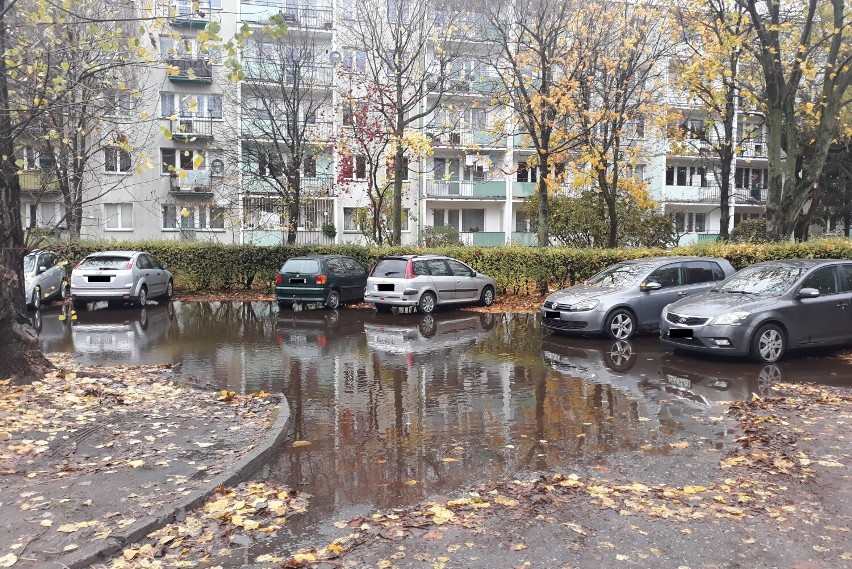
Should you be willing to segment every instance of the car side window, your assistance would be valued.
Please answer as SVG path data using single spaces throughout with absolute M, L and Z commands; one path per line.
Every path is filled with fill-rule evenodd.
M 453 275 L 456 276 L 471 276 L 472 270 L 461 262 L 454 260 L 447 260 L 447 262 Z
M 803 283 L 801 288 L 813 288 L 818 289 L 821 295 L 827 295 L 836 294 L 839 289 L 837 281 L 837 271 L 835 266 L 822 267 L 807 277 Z
M 56 264 L 55 255 L 49 253 L 45 253 L 47 254 L 42 255 L 39 261 L 39 266 L 43 266 L 48 270 Z
M 846 282 L 846 291 L 852 291 L 852 264 L 842 264 L 842 270 L 845 276 Z
M 714 262 L 709 262 L 709 264 L 713 273 L 713 281 L 721 281 L 725 279 L 725 274 L 723 270 L 718 263 Z
M 686 275 L 688 284 L 699 284 L 714 281 L 714 273 L 711 267 L 711 263 L 702 261 L 692 261 L 685 264 Z
M 162 265 L 157 258 L 153 255 L 148 254 L 148 257 L 151 268 L 156 269 L 162 268 Z
M 358 262 L 352 259 L 341 259 L 343 264 L 347 267 L 350 275 L 357 276 L 362 276 L 367 271 Z
M 664 288 L 678 286 L 682 285 L 681 268 L 681 264 L 671 264 L 659 268 L 652 272 L 646 280 L 646 282 L 657 282 Z
M 430 275 L 429 267 L 426 261 L 413 261 L 413 273 L 418 276 Z
M 426 261 L 429 269 L 430 274 L 433 276 L 453 276 L 449 269 L 445 261 L 441 259 L 434 259 Z
M 137 259 L 137 264 L 138 268 L 143 269 L 151 269 L 152 267 L 150 263 L 147 255 L 139 255 Z
M 326 264 L 328 269 L 333 275 L 338 276 L 344 275 L 347 271 L 339 259 L 331 259 L 327 259 Z

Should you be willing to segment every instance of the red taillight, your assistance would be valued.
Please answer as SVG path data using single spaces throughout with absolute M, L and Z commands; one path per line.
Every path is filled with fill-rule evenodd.
M 283 283 L 283 276 L 280 274 L 279 273 L 276 277 L 276 282 L 275 280 L 276 285 L 284 284 Z
M 413 260 L 409 259 L 406 266 L 405 273 L 405 279 L 413 279 L 415 276 L 413 270 Z
M 80 266 L 82 263 L 82 261 L 76 264 L 72 270 L 77 270 Z
M 128 262 L 125 267 L 125 270 L 129 270 L 133 268 L 133 262 L 132 260 Z
M 320 274 L 321 275 L 317 275 L 315 279 L 315 283 L 318 285 L 324 285 L 327 283 L 328 279 L 326 275 Z

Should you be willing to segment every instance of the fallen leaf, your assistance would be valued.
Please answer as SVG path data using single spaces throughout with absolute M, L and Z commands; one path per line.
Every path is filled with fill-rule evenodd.
M 459 460 L 451 457 L 446 457 L 441 459 L 444 462 L 456 462 Z
M 310 441 L 304 440 L 298 440 L 293 442 L 291 446 L 294 447 L 299 447 L 308 446 L 312 444 Z
M 417 483 L 417 481 L 412 479 L 409 480 L 404 483 L 404 484 L 408 486 L 415 486 Z
M 621 554 L 617 554 L 615 558 L 619 561 L 625 561 L 629 559 L 629 556 Z
M 527 546 L 523 544 L 515 544 L 511 546 L 511 550 L 516 551 L 524 550 L 527 549 Z
M 680 441 L 682 442 L 670 443 L 669 444 L 670 447 L 676 449 L 683 449 L 689 447 L 689 443 L 686 441 Z
M 133 468 L 138 468 L 144 465 L 146 463 L 142 460 L 132 460 L 134 461 L 129 461 L 127 462 L 128 466 L 132 467 Z
M 0 567 L 8 568 L 13 566 L 17 561 L 18 557 L 11 553 L 10 553 L 0 558 Z

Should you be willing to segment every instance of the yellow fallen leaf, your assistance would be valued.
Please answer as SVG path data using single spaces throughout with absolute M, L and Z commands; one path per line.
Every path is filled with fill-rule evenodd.
M 441 459 L 444 462 L 456 462 L 459 460 L 451 457 L 446 457 Z
M 146 463 L 142 460 L 132 460 L 134 461 L 129 461 L 127 462 L 128 466 L 132 467 L 133 468 L 138 468 L 144 465 Z
M 311 553 L 298 553 L 293 556 L 293 561 L 300 563 L 308 563 L 315 562 L 316 558 L 315 554 Z
M 294 441 L 291 446 L 294 447 L 299 447 L 308 446 L 312 444 L 310 441 L 304 440 L 297 440 L 299 441 Z
M 78 531 L 79 527 L 73 523 L 69 523 L 61 526 L 56 530 L 64 533 L 72 533 Z
M 691 495 L 703 492 L 707 490 L 707 488 L 703 486 L 698 486 L 688 485 L 683 488 L 684 494 Z
M 625 561 L 629 559 L 629 556 L 628 556 L 621 554 L 617 554 L 616 557 L 617 560 L 621 561 Z
M 44 527 L 51 527 L 54 521 L 46 519 L 40 522 L 40 525 Z
M 494 498 L 494 502 L 500 505 L 507 507 L 514 507 L 519 504 L 518 500 L 505 497 L 501 495 L 499 495 Z
M 336 555 L 337 555 L 341 554 L 344 550 L 344 549 L 341 545 L 336 543 L 333 543 L 326 547 L 327 551 Z
M 515 544 L 511 546 L 511 550 L 516 551 L 524 550 L 527 549 L 527 546 L 523 544 Z
M 669 446 L 672 448 L 679 449 L 683 449 L 689 447 L 689 443 L 686 441 L 680 441 L 682 442 L 670 443 L 669 442 Z
M 404 483 L 404 484 L 408 486 L 415 486 L 417 483 L 417 481 L 412 479 L 409 480 Z
M 13 566 L 17 562 L 18 558 L 13 553 L 8 553 L 8 554 L 0 558 L 0 567 L 8 568 Z
M 125 549 L 123 552 L 123 556 L 126 561 L 129 561 L 135 558 L 138 552 L 137 550 L 131 549 Z
M 67 544 L 63 549 L 64 552 L 68 552 L 73 551 L 79 548 L 80 547 L 76 544 Z
M 433 522 L 437 525 L 442 525 L 452 520 L 456 517 L 454 513 L 446 508 L 445 507 L 435 504 L 430 506 L 429 510 L 433 515 Z

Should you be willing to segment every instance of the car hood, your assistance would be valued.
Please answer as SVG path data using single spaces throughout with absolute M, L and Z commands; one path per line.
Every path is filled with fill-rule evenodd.
M 756 295 L 719 292 L 709 292 L 702 294 L 694 295 L 678 301 L 668 306 L 668 312 L 699 317 L 711 317 L 735 311 L 745 311 L 750 312 L 777 303 L 780 297 L 773 295 Z
M 568 303 L 568 304 L 587 299 L 600 297 L 609 294 L 623 291 L 624 289 L 618 289 L 601 287 L 583 284 L 579 284 L 568 288 L 557 291 L 549 295 L 546 300 L 550 302 Z

